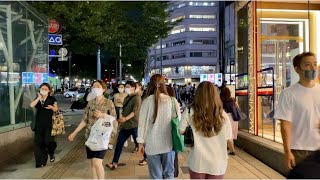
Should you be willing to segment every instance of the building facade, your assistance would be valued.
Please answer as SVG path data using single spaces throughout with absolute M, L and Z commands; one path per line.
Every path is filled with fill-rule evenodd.
M 200 74 L 210 74 L 219 72 L 219 10 L 219 1 L 178 1 L 174 2 L 170 2 L 170 6 L 168 10 L 172 10 L 171 16 L 167 20 L 173 22 L 181 19 L 182 21 L 169 32 L 169 36 L 165 39 L 161 40 L 149 49 L 149 64 L 147 73 L 149 77 L 153 74 L 160 73 L 161 63 L 162 65 L 162 72 L 168 79 L 170 83 L 184 84 L 190 82 L 199 82 L 200 78 Z M 162 64 L 161 61 L 161 54 L 162 56 Z
M 279 121 L 273 118 L 273 114 L 282 90 L 292 85 L 298 81 L 298 75 L 295 71 L 292 64 L 292 60 L 296 55 L 305 51 L 313 51 L 317 56 L 318 62 L 320 62 L 320 35 L 316 32 L 320 32 L 320 2 L 316 1 L 296 1 L 292 2 L 284 1 L 268 1 L 259 0 L 255 1 L 236 1 L 232 4 L 227 6 L 225 10 L 230 9 L 234 9 L 234 17 L 235 63 L 234 67 L 235 73 L 235 95 L 239 105 L 247 115 L 249 119 L 239 122 L 240 136 L 238 141 L 238 145 L 250 152 L 270 166 L 284 174 L 287 172 L 282 163 L 274 159 L 283 158 L 282 142 Z M 229 63 L 225 63 L 224 69 L 229 69 Z M 226 35 L 228 33 L 229 28 L 225 27 Z M 229 46 L 225 41 L 225 47 Z
M 0 6 L 0 112 L 1 116 L 0 121 L 0 138 L 3 140 L 0 146 L 0 154 L 5 147 L 5 152 L 9 152 L 7 145 L 13 145 L 18 143 L 22 150 L 32 144 L 32 132 L 29 127 L 30 123 L 35 117 L 35 111 L 28 106 L 35 97 L 38 91 L 36 87 L 43 82 L 48 82 L 48 22 L 46 18 L 34 10 L 31 6 L 24 2 L 16 1 L 1 1 Z M 9 153 L 15 154 L 19 151 Z M 20 146 L 24 143 L 24 147 Z

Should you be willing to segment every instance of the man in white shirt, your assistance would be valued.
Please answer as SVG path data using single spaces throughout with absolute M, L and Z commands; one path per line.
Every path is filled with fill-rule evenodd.
M 299 75 L 299 82 L 287 88 L 280 94 L 279 101 L 275 110 L 274 118 L 281 120 L 281 131 L 285 155 L 285 162 L 288 168 L 291 169 L 306 157 L 320 148 L 320 136 L 317 128 L 320 122 L 320 85 L 316 83 L 317 71 L 317 61 L 315 55 L 310 52 L 305 52 L 294 57 L 293 64 L 295 70 Z

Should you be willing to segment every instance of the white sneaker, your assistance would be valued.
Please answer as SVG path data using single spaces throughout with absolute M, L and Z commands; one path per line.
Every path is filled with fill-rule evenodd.
M 113 145 L 109 144 L 108 147 L 109 150 L 113 150 Z
M 128 147 L 128 142 L 126 141 L 125 140 L 124 147 Z

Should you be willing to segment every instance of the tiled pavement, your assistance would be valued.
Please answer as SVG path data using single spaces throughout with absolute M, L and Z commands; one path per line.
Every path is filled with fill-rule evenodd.
M 0 167 L 0 178 L 3 179 L 70 179 L 90 179 L 91 175 L 89 167 L 89 163 L 86 159 L 84 144 L 83 132 L 78 135 L 74 142 L 69 142 L 67 139 L 67 135 L 76 127 L 80 120 L 81 116 L 79 112 L 72 113 L 66 114 L 65 115 L 66 124 L 68 125 L 67 130 L 67 134 L 57 137 L 58 147 L 56 153 L 56 162 L 52 163 L 48 162 L 47 166 L 40 168 L 35 168 L 35 165 L 33 157 L 33 152 L 27 152 L 14 159 L 4 166 Z M 239 149 L 236 150 L 237 156 L 230 156 L 226 175 L 225 176 L 226 179 L 284 179 L 284 177 L 278 173 L 246 153 Z M 105 167 L 107 179 L 148 179 L 148 171 L 147 166 L 140 166 L 137 164 L 139 159 L 137 153 L 132 153 L 133 147 L 133 143 L 130 142 L 128 148 L 124 148 L 120 159 L 120 163 L 125 163 L 125 166 L 119 166 L 117 170 L 112 171 Z M 179 154 L 179 162 L 180 168 L 179 179 L 189 179 L 187 163 L 188 157 L 188 151 Z M 108 151 L 103 163 L 111 162 L 113 151 Z

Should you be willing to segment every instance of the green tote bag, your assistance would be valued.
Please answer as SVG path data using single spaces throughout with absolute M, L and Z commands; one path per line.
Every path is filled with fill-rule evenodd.
M 172 103 L 172 113 L 174 117 L 173 117 L 171 121 L 172 129 L 172 136 L 173 150 L 177 152 L 179 151 L 182 152 L 185 150 L 184 141 L 184 135 L 181 135 L 179 132 L 179 119 L 177 115 L 177 112 L 174 99 L 172 98 L 171 97 Z

